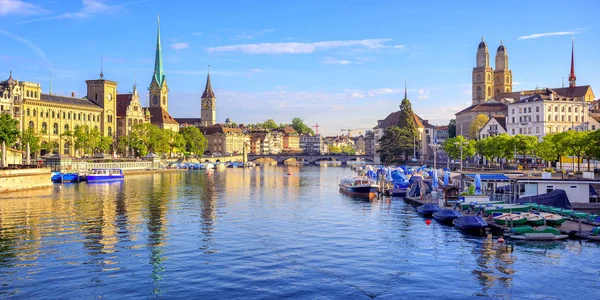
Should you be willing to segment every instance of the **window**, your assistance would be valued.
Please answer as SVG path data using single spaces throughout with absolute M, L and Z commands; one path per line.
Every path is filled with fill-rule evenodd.
M 108 127 L 108 136 L 112 136 L 112 128 L 110 127 Z
M 514 107 L 512 110 L 512 114 L 516 113 L 515 112 Z
M 58 134 L 59 132 L 59 127 L 57 123 L 54 123 L 53 128 L 53 134 Z
M 546 193 L 552 192 L 554 189 L 554 187 L 549 185 L 547 186 L 546 187 Z
M 30 116 L 30 111 L 29 107 L 26 111 L 26 115 L 29 116 Z
M 539 115 L 536 115 L 536 122 L 539 122 L 540 120 L 540 119 Z
M 565 116 L 563 116 L 565 115 L 561 116 L 561 121 L 564 122 L 565 120 Z
M 548 115 L 548 121 L 551 121 L 551 117 L 552 116 Z
M 70 145 L 67 141 L 64 145 L 64 148 L 63 153 L 67 155 L 71 154 L 69 153 L 70 151 Z
M 530 134 L 532 133 L 531 127 L 527 128 L 527 133 Z
M 47 124 L 44 122 L 43 121 L 41 131 L 44 133 L 48 132 L 47 131 Z
M 558 106 L 555 106 L 555 112 L 558 112 Z
M 522 113 L 522 108 L 519 108 L 519 113 Z
M 46 111 L 46 118 L 49 118 L 49 111 Z
M 571 112 L 571 107 L 568 107 L 568 112 Z
M 66 114 L 64 111 L 62 114 L 62 118 L 65 119 L 66 119 Z
M 536 106 L 536 112 L 539 112 L 540 108 L 539 110 L 539 106 Z
M 534 127 L 536 128 L 535 133 L 538 134 L 540 133 L 539 130 L 540 132 L 539 127 Z
M 573 108 L 576 110 L 573 112 L 577 113 L 578 111 L 578 107 Z
M 34 92 L 34 97 L 38 98 L 37 97 L 37 91 Z
M 88 116 L 87 120 L 90 121 L 91 119 L 91 114 L 88 114 Z
M 69 126 L 70 125 L 66 124 L 64 126 L 64 132 L 68 132 L 69 130 Z
M 555 115 L 555 118 L 554 118 L 557 123 L 558 120 L 558 115 Z
M 28 127 L 30 128 L 28 129 L 35 130 L 34 122 L 32 121 L 30 121 Z
M 522 134 L 523 132 L 522 128 L 519 128 L 519 134 Z
M 70 121 L 71 117 L 71 112 L 69 112 L 68 114 L 68 118 Z
M 565 108 L 563 105 L 561 108 L 561 112 L 565 112 Z
M 577 186 L 575 185 L 570 185 L 570 189 L 577 189 Z
M 531 107 L 529 107 L 528 110 L 529 113 L 531 113 Z
M 512 117 L 512 123 L 515 123 L 515 117 Z
M 55 113 L 53 110 L 52 114 L 52 118 L 55 118 Z
M 575 122 L 579 122 L 579 116 L 575 116 Z
M 78 120 L 81 120 L 81 113 L 79 113 L 78 116 Z
M 96 92 L 95 97 L 95 101 L 99 100 L 98 99 L 98 95 Z
M 596 126 L 594 125 L 592 125 L 592 130 L 596 130 Z
M 551 110 L 551 106 L 548 106 L 548 112 L 551 112 L 552 108 Z

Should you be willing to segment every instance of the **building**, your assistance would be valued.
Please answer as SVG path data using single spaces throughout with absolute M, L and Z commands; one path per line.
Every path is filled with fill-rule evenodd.
M 314 155 L 318 155 L 328 153 L 327 145 L 324 140 L 324 139 L 319 133 L 313 136 L 309 135 L 300 135 L 299 141 L 300 147 L 303 152 L 307 154 Z
M 299 135 L 296 130 L 292 127 L 291 126 L 287 126 L 279 131 L 283 132 L 282 133 L 283 137 L 283 147 L 282 151 L 285 152 L 292 153 L 296 152 L 300 152 L 302 151 L 300 147 L 300 139 Z
M 244 148 L 249 142 L 248 136 L 242 132 L 240 128 L 222 124 L 213 124 L 215 125 L 205 126 L 200 128 L 208 143 L 206 151 L 212 154 L 218 153 L 223 154 L 232 153 L 230 154 L 243 153 Z
M 156 126 L 163 129 L 169 129 L 176 132 L 179 132 L 179 124 L 168 112 L 169 90 L 163 66 L 161 45 L 160 32 L 160 21 L 158 18 L 157 40 L 154 71 L 149 88 L 149 93 L 150 103 L 148 109 L 151 116 L 150 122 Z
M 116 115 L 117 121 L 117 131 L 116 139 L 117 141 L 122 137 L 128 136 L 134 126 L 140 124 L 148 123 L 150 120 L 150 112 L 142 107 L 137 89 L 137 84 L 134 84 L 132 93 L 124 94 L 117 94 L 117 111 Z
M 365 155 L 369 156 L 374 158 L 375 154 L 375 148 L 374 131 L 367 131 L 365 134 Z
M 42 93 L 41 85 L 37 83 L 15 80 L 10 72 L 9 79 L 0 82 L 0 110 L 4 113 L 8 113 L 19 121 L 19 131 L 30 129 L 41 134 L 42 145 L 53 143 L 53 152 L 75 156 L 81 154 L 75 153 L 73 144 L 64 134 L 74 131 L 76 126 L 86 126 L 91 130 L 97 130 L 106 136 L 114 136 L 116 128 L 116 82 L 104 79 L 104 75 L 101 71 L 100 79 L 86 81 L 87 87 L 87 97 L 77 98 L 73 92 L 70 97 L 57 95 L 50 93 Z M 40 154 L 44 155 L 46 151 L 42 150 Z
M 357 155 L 363 155 L 366 153 L 366 149 L 365 136 L 363 135 L 362 135 L 355 137 L 351 137 L 352 140 L 354 145 L 355 153 Z
M 274 141 L 272 133 L 268 131 L 252 131 L 248 133 L 250 144 L 249 143 L 250 149 L 249 153 L 259 155 L 265 155 L 274 154 L 272 148 L 273 150 Z
M 535 94 L 525 97 L 509 106 L 506 125 L 508 134 L 512 136 L 519 134 L 535 136 L 540 140 L 544 135 L 567 131 L 575 126 L 589 122 L 589 105 L 580 98 L 576 98 L 560 96 L 554 91 L 547 88 L 544 92 Z
M 508 67 L 508 56 L 506 47 L 501 43 L 497 50 L 495 64 L 496 69 L 492 71 L 489 61 L 489 55 L 487 45 L 482 39 L 478 47 L 476 58 L 476 66 L 473 70 L 472 75 L 472 84 L 473 88 L 472 97 L 472 105 L 461 111 L 456 113 L 457 135 L 460 135 L 460 128 L 462 127 L 465 134 L 467 133 L 470 125 L 478 114 L 483 113 L 489 116 L 507 116 L 506 106 L 537 93 L 544 93 L 545 88 L 541 89 L 528 90 L 517 92 L 512 92 L 512 73 Z M 583 86 L 577 86 L 574 65 L 574 44 L 572 44 L 571 67 L 569 77 L 569 87 L 551 88 L 559 97 L 572 98 L 587 102 L 592 102 L 595 98 L 593 91 L 589 85 Z
M 448 126 L 436 126 L 435 137 L 435 143 L 440 144 L 444 143 L 448 138 L 449 140 L 449 131 Z
M 480 140 L 485 138 L 494 136 L 507 133 L 506 128 L 506 117 L 502 116 L 492 116 L 482 128 L 479 132 L 479 138 Z
M 202 126 L 210 126 L 216 124 L 216 98 L 214 93 L 212 87 L 210 79 L 210 74 L 208 74 L 205 89 L 202 95 L 201 102 L 201 122 Z

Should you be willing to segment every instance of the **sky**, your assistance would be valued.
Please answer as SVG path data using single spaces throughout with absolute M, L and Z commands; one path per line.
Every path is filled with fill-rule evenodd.
M 496 50 L 502 40 L 508 52 L 515 91 L 540 87 L 560 87 L 570 72 L 571 41 L 575 41 L 575 65 L 578 84 L 600 88 L 600 73 L 598 21 L 599 1 L 373 1 L 265 1 L 57 0 L 52 1 L 0 0 L 0 80 L 8 79 L 10 70 L 18 80 L 41 83 L 43 92 L 48 92 L 51 77 L 53 94 L 85 96 L 85 80 L 99 78 L 102 56 L 104 78 L 117 81 L 119 93 L 129 93 L 136 81 L 144 99 L 153 74 L 158 14 L 160 18 L 164 70 L 169 88 L 169 113 L 174 117 L 200 117 L 200 98 L 204 89 L 209 64 L 212 85 L 217 97 L 217 121 L 222 124 L 227 117 L 238 123 L 256 123 L 271 118 L 278 123 L 291 123 L 292 118 L 299 117 L 311 126 L 318 123 L 320 133 L 328 135 L 344 134 L 343 129 L 353 129 L 353 135 L 371 128 L 390 113 L 398 110 L 406 83 L 413 110 L 433 125 L 446 125 L 456 112 L 471 105 L 471 73 L 475 63 L 477 47 L 483 36 L 489 47 L 492 67 Z

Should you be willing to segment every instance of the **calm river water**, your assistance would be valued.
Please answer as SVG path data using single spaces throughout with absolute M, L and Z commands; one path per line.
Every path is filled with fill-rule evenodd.
M 340 194 L 336 185 L 340 178 L 353 173 L 349 168 L 280 166 L 249 169 L 229 169 L 208 175 L 203 171 L 194 171 L 128 176 L 123 183 L 55 185 L 51 190 L 0 194 L 0 298 L 29 299 L 146 299 L 150 298 L 185 299 L 452 299 L 478 298 L 531 299 L 600 299 L 600 244 L 577 241 L 497 244 L 490 238 L 465 236 L 453 228 L 433 222 L 430 226 L 400 199 L 369 202 Z

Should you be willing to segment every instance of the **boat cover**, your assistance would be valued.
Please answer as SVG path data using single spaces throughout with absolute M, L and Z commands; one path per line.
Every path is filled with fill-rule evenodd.
M 591 184 L 589 186 L 589 195 L 592 196 L 597 196 L 599 195 L 598 190 L 597 192 Z
M 551 206 L 556 208 L 571 209 L 572 207 L 567 195 L 565 191 L 560 189 L 556 189 L 549 193 L 533 196 L 523 197 L 516 200 L 516 203 L 533 203 Z

